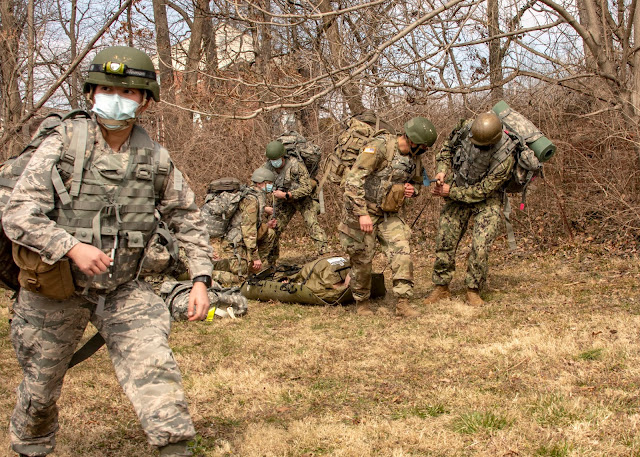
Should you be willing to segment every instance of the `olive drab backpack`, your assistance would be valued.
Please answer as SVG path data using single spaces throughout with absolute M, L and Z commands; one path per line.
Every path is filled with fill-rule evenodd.
M 207 185 L 207 194 L 205 198 L 205 203 L 201 209 L 202 216 L 206 223 L 210 238 L 221 238 L 226 235 L 231 221 L 238 209 L 241 200 L 251 192 L 251 189 L 236 178 L 228 177 L 214 180 Z
M 332 183 L 340 185 L 346 172 L 351 169 L 362 148 L 374 138 L 382 133 L 394 133 L 394 129 L 387 123 L 371 112 L 365 119 L 364 115 L 355 116 L 349 119 L 346 123 L 345 129 L 337 138 L 333 153 L 327 159 L 323 168 L 323 176 L 319 187 L 322 188 L 327 179 Z
M 291 131 L 281 135 L 276 140 L 282 143 L 285 149 L 286 155 L 295 157 L 304 164 L 311 178 L 314 179 L 317 175 L 320 167 L 321 157 L 321 149 L 317 146 L 295 131 Z

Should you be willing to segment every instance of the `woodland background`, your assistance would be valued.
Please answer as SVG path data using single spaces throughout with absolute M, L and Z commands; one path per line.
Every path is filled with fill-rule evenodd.
M 81 91 L 84 72 L 97 50 L 116 43 L 136 46 L 156 57 L 163 100 L 144 117 L 145 126 L 169 148 L 175 161 L 186 172 L 200 198 L 211 178 L 231 175 L 247 180 L 252 170 L 263 162 L 264 145 L 282 131 L 283 119 L 294 115 L 300 132 L 330 152 L 345 120 L 369 107 L 398 128 L 414 114 L 431 118 L 439 131 L 438 141 L 426 158 L 427 171 L 433 172 L 433 154 L 459 119 L 487 110 L 501 98 L 531 119 L 559 147 L 555 157 L 545 165 L 545 179 L 530 188 L 526 209 L 514 215 L 516 230 L 525 247 L 551 247 L 569 243 L 596 243 L 608 250 L 635 252 L 640 241 L 639 145 L 640 97 L 640 17 L 636 0 L 449 0 L 370 1 L 290 0 L 231 1 L 227 0 L 6 0 L 0 3 L 0 144 L 3 159 L 15 154 L 29 138 L 29 131 L 48 110 L 87 107 Z M 411 223 L 425 205 L 414 231 L 419 238 L 434 232 L 441 203 L 424 192 L 408 209 L 407 218 Z M 338 191 L 330 185 L 326 192 L 327 212 L 320 221 L 331 235 L 341 212 Z M 291 233 L 303 229 L 298 219 Z

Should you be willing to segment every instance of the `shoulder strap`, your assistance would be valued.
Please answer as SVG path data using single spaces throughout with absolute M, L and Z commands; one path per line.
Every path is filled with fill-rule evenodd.
M 85 161 L 87 150 L 92 156 L 95 140 L 95 129 L 93 135 L 89 130 L 89 118 L 85 116 L 77 116 L 83 111 L 73 111 L 63 118 L 64 120 L 71 119 L 70 122 L 66 123 L 66 128 L 70 129 L 71 137 L 70 141 L 68 133 L 63 135 L 64 146 L 59 159 L 64 159 L 73 164 L 73 168 L 71 186 L 68 194 L 63 184 L 56 166 L 52 173 L 52 181 L 62 203 L 66 204 L 70 203 L 72 197 L 78 197 L 82 181 L 82 177 L 84 168 L 89 165 L 89 161 Z
M 145 129 L 135 124 L 131 137 L 130 144 L 132 148 L 139 148 L 153 150 L 154 176 L 155 174 L 154 187 L 154 191 L 158 199 L 166 187 L 168 177 L 172 166 L 168 150 L 156 142 L 151 139 Z M 183 174 L 174 166 L 174 190 L 181 191 L 183 187 Z

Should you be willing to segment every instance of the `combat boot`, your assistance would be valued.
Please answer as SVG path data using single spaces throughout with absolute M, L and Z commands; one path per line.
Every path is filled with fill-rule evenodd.
M 466 299 L 467 303 L 471 306 L 481 306 L 485 304 L 485 301 L 481 298 L 479 294 L 479 290 L 474 288 L 468 288 L 466 294 Z
M 356 314 L 360 315 L 361 316 L 373 316 L 374 314 L 373 310 L 371 308 L 370 302 L 369 300 L 365 300 L 360 302 L 356 302 Z
M 170 444 L 159 448 L 160 453 L 160 457 L 190 457 L 194 454 L 188 449 L 188 441 L 184 440 L 179 442 Z
M 436 285 L 435 287 L 429 295 L 429 296 L 424 299 L 423 304 L 428 305 L 435 304 L 441 300 L 450 298 L 451 294 L 448 285 Z
M 395 315 L 399 317 L 412 318 L 418 317 L 420 314 L 420 312 L 411 307 L 407 298 L 398 298 L 395 309 Z

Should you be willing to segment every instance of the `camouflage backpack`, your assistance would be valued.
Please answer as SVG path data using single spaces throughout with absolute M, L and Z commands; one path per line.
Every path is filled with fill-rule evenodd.
M 52 134 L 57 127 L 67 120 L 72 120 L 77 124 L 86 124 L 86 120 L 91 117 L 87 112 L 80 110 L 74 110 L 63 116 L 56 113 L 49 114 L 40 124 L 28 145 L 16 156 L 9 159 L 0 165 L 0 287 L 16 291 L 19 289 L 18 277 L 19 269 L 13 260 L 12 251 L 12 244 L 1 228 L 2 214 L 16 183 L 26 167 L 34 152 L 47 137 Z M 75 135 L 69 144 L 65 143 L 66 148 L 62 154 L 71 149 L 84 151 L 89 140 L 86 135 Z M 52 177 L 57 191 L 62 184 L 62 179 L 58 180 L 59 175 L 54 167 Z
M 323 187 L 324 182 L 328 180 L 336 184 L 341 184 L 345 173 L 351 169 L 362 148 L 375 137 L 383 132 L 395 133 L 393 128 L 383 120 L 377 117 L 371 110 L 367 112 L 353 117 L 348 120 L 346 124 L 346 128 L 338 137 L 333 152 L 327 159 L 323 168 L 324 172 L 320 187 Z
M 202 216 L 206 223 L 210 237 L 215 238 L 221 238 L 225 236 L 228 230 L 230 222 L 238 209 L 240 203 L 243 198 L 250 193 L 250 188 L 242 183 L 238 178 L 220 178 L 211 182 L 207 187 L 207 195 L 205 198 L 205 203 L 201 209 Z
M 301 161 L 305 166 L 311 178 L 313 179 L 317 176 L 321 159 L 321 149 L 316 145 L 306 140 L 306 138 L 295 131 L 291 131 L 281 135 L 281 136 L 276 139 L 281 142 L 285 147 L 286 155 L 295 157 Z

